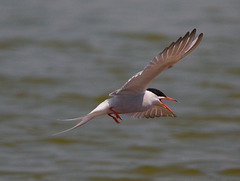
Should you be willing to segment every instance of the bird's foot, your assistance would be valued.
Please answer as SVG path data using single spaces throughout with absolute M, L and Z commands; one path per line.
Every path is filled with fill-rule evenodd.
M 117 120 L 118 119 L 110 114 L 107 115 L 111 117 L 115 120 L 115 121 L 117 124 L 121 123 Z
M 111 108 L 113 107 L 108 108 L 115 114 L 116 118 L 122 120 L 118 113 Z
M 119 123 L 118 119 L 122 120 L 118 113 L 111 108 L 113 107 L 110 107 L 109 110 L 113 112 L 113 114 L 117 117 L 115 117 L 111 114 L 107 114 L 114 119 L 116 123 L 118 123 L 119 125 L 120 121 Z

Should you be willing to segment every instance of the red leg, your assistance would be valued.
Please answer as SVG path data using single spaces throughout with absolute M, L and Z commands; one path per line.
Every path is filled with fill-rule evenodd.
M 120 122 L 116 119 L 118 118 L 116 118 L 110 114 L 107 115 L 111 117 L 115 120 L 115 121 L 118 125 Z
M 120 119 L 121 120 L 122 120 L 118 113 L 111 108 L 113 107 L 108 108 L 115 114 L 116 118 Z

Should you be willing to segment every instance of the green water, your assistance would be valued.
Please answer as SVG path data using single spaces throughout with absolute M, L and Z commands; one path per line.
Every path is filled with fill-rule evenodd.
M 73 1 L 5 1 L 0 4 L 0 113 L 0 181 L 37 180 L 48 181 L 57 180 L 120 181 L 240 181 L 240 53 L 239 49 L 240 39 L 240 2 L 231 0 L 187 1 L 158 1 Z M 58 120 L 85 115 L 107 97 L 110 92 L 120 87 L 133 75 L 140 70 L 157 54 L 172 42 L 195 27 L 199 33 L 204 32 L 204 38 L 198 47 L 189 55 L 152 82 L 151 87 L 156 87 L 171 97 L 177 99 L 180 103 L 165 101 L 178 117 L 135 120 L 125 118 L 117 125 L 109 116 L 103 116 L 93 119 L 87 124 L 74 131 L 54 137 L 53 134 L 73 126 L 76 122 L 62 122 Z

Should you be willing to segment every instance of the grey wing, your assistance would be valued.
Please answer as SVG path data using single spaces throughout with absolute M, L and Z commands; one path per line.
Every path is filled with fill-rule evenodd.
M 147 88 L 149 84 L 158 74 L 167 69 L 171 67 L 181 59 L 195 49 L 200 42 L 203 36 L 202 32 L 198 37 L 195 38 L 196 30 L 195 28 L 191 33 L 187 32 L 184 37 L 180 37 L 177 41 L 172 43 L 169 47 L 166 48 L 149 62 L 149 64 L 141 71 L 136 74 L 131 78 L 119 89 L 109 94 L 111 96 L 122 94 L 134 94 L 144 92 Z
M 125 115 L 129 116 L 133 118 L 146 118 L 163 117 L 176 117 L 176 115 L 172 112 L 165 108 L 164 106 L 160 105 L 155 105 L 153 106 L 147 110 L 142 112 L 126 113 Z

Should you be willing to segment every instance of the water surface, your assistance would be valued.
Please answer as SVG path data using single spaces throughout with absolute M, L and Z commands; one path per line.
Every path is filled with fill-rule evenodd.
M 7 1 L 0 4 L 0 101 L 0 123 L 1 150 L 0 155 L 0 180 L 47 180 L 126 181 L 176 181 L 192 180 L 197 181 L 236 181 L 240 179 L 240 75 L 240 54 L 239 50 L 240 18 L 239 10 L 240 2 L 236 1 L 211 0 L 207 1 L 133 1 L 27 1 Z M 180 101 L 180 103 L 165 102 L 179 117 L 135 120 L 136 119 L 125 119 L 118 125 L 110 118 L 106 116 L 96 118 L 77 130 L 55 137 L 51 135 L 72 126 L 77 122 L 66 123 L 58 120 L 83 115 L 89 112 L 99 103 L 108 97 L 108 93 L 120 87 L 129 78 L 141 69 L 161 50 L 193 28 L 205 34 L 200 45 L 191 54 L 153 81 L 150 87 L 156 87 L 168 95 Z

